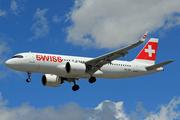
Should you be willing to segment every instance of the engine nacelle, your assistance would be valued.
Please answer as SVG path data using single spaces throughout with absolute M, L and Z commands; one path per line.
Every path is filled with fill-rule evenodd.
M 66 72 L 70 74 L 85 74 L 86 69 L 86 65 L 82 63 L 73 63 L 67 62 L 66 65 Z
M 59 87 L 61 83 L 61 78 L 59 76 L 51 74 L 46 74 L 42 76 L 42 83 L 44 86 L 55 87 Z
M 57 66 L 56 69 L 58 73 L 63 74 L 67 74 L 66 65 L 65 64 L 61 65 L 61 64 Z

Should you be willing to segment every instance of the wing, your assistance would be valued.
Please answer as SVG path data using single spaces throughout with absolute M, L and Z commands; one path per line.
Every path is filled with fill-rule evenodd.
M 148 32 L 146 30 L 146 32 L 139 41 L 133 44 L 128 46 L 121 49 L 119 49 L 110 53 L 103 55 L 93 59 L 86 62 L 85 63 L 87 67 L 87 68 L 86 72 L 92 75 L 93 74 L 98 70 L 100 70 L 101 67 L 106 64 L 109 63 L 114 60 L 121 57 L 125 57 L 125 56 L 128 52 L 128 50 L 130 50 L 138 46 L 143 43 L 146 37 Z

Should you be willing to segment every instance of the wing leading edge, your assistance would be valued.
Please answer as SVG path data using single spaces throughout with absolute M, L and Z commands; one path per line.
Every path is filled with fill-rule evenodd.
M 130 50 L 138 46 L 144 42 L 146 37 L 148 33 L 148 31 L 145 32 L 145 33 L 139 41 L 133 44 L 128 46 L 121 49 L 119 49 L 110 53 L 103 55 L 93 59 L 86 62 L 85 63 L 87 67 L 87 68 L 86 72 L 92 75 L 93 74 L 98 70 L 100 70 L 100 68 L 104 65 L 108 63 L 112 63 L 110 62 L 121 57 L 125 57 L 125 55 L 129 53 L 128 50 Z

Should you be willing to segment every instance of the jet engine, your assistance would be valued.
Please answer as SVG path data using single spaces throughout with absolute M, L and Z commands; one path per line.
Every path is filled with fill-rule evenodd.
M 74 74 L 72 75 L 77 74 L 84 74 L 86 70 L 86 65 L 82 63 L 73 63 L 67 62 L 66 65 L 66 72 L 70 74 Z
M 61 83 L 61 78 L 59 76 L 51 74 L 46 74 L 42 76 L 42 83 L 44 86 L 55 87 L 59 87 Z

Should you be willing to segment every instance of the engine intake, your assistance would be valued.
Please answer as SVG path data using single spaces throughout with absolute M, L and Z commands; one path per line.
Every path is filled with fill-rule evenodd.
M 42 76 L 42 83 L 44 86 L 55 87 L 59 87 L 61 83 L 61 78 L 59 76 L 51 74 L 46 74 Z

